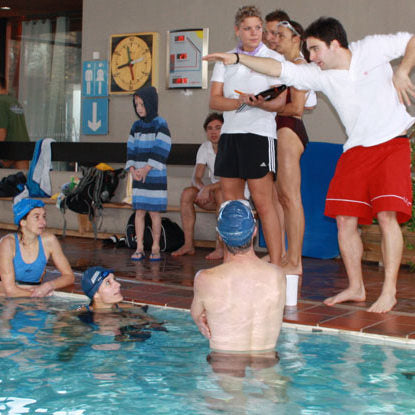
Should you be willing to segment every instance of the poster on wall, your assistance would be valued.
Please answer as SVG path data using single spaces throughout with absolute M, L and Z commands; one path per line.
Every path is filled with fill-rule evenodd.
M 201 88 L 206 89 L 208 85 L 208 63 L 201 58 L 208 53 L 208 42 L 209 28 L 199 29 L 193 29 L 175 30 L 167 32 L 167 88 L 173 89 L 182 88 Z

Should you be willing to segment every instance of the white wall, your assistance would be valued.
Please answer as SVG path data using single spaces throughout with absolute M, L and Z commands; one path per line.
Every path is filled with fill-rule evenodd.
M 159 78 L 158 89 L 160 97 L 160 115 L 167 119 L 174 143 L 197 143 L 203 141 L 202 123 L 209 110 L 208 106 L 209 90 L 191 90 L 191 94 L 187 96 L 181 90 L 167 90 L 165 86 L 166 68 L 166 32 L 170 30 L 191 28 L 208 27 L 210 31 L 209 51 L 225 51 L 234 47 L 233 20 L 236 10 L 243 4 L 237 0 L 84 0 L 83 21 L 82 60 L 92 60 L 92 51 L 99 51 L 102 59 L 109 59 L 109 41 L 112 34 L 155 31 L 160 33 L 159 62 Z M 280 0 L 276 2 L 268 0 L 259 0 L 254 3 L 261 9 L 264 15 L 278 7 L 287 11 L 292 19 L 301 23 L 305 27 L 321 15 L 337 17 L 344 25 L 349 37 L 349 41 L 354 41 L 368 34 L 401 31 L 414 31 L 415 0 Z M 346 137 L 336 115 L 331 108 L 326 99 L 319 96 L 318 107 L 310 114 L 304 116 L 311 141 L 328 141 L 342 143 Z M 110 99 L 109 114 L 109 134 L 105 136 L 81 136 L 81 140 L 90 141 L 126 141 L 131 124 L 135 119 L 130 96 L 119 96 L 111 95 Z M 212 66 L 208 69 L 210 76 Z M 415 112 L 412 105 L 411 112 Z

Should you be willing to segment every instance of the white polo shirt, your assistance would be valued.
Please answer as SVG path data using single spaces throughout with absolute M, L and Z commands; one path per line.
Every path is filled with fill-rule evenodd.
M 281 81 L 277 78 L 264 75 L 251 70 L 245 66 L 240 64 L 226 66 L 221 62 L 217 62 L 214 68 L 211 82 L 218 82 L 224 84 L 223 91 L 224 97 L 229 98 L 237 99 L 239 95 L 236 90 L 240 91 L 244 93 L 257 94 L 272 87 L 272 86 L 281 84 Z M 275 112 L 270 112 L 254 107 L 249 107 L 245 110 L 238 113 L 235 111 L 223 111 L 224 123 L 222 127 L 221 133 L 252 133 L 267 137 L 276 138 L 276 133 Z M 285 57 L 263 45 L 255 56 L 265 57 L 269 57 L 283 62 Z M 234 48 L 230 53 L 237 52 Z
M 212 143 L 210 141 L 206 141 L 201 144 L 198 150 L 196 157 L 196 164 L 206 165 L 208 169 L 208 175 L 211 183 L 215 183 L 220 180 L 214 176 L 214 167 L 216 156 L 213 147 Z
M 399 102 L 397 92 L 392 82 L 393 71 L 389 62 L 404 55 L 406 47 L 412 35 L 408 33 L 401 32 L 393 35 L 378 35 L 370 36 L 349 45 L 352 56 L 349 70 L 322 70 L 315 64 L 296 65 L 289 62 L 283 63 L 280 81 L 288 85 L 292 85 L 299 89 L 310 89 L 323 92 L 329 99 L 336 110 L 346 130 L 348 138 L 343 147 L 344 151 L 357 146 L 369 147 L 386 142 L 399 135 L 413 124 L 415 120 L 406 110 L 405 106 Z

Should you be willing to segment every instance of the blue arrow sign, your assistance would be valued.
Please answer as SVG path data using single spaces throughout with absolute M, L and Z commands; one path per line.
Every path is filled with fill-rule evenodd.
M 89 99 L 82 99 L 82 134 L 91 135 L 103 135 L 108 134 L 108 98 L 91 98 Z

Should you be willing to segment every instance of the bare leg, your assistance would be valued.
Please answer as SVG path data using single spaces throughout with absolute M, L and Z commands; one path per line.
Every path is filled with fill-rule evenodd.
M 181 220 L 183 228 L 185 240 L 184 245 L 177 250 L 171 253 L 172 256 L 194 255 L 195 251 L 194 246 L 194 228 L 196 217 L 194 206 L 194 201 L 198 193 L 198 189 L 192 186 L 184 189 L 181 196 L 180 206 L 181 212 Z
M 143 210 L 136 210 L 135 215 L 135 229 L 136 233 L 137 245 L 136 253 L 133 254 L 132 258 L 135 259 L 136 254 L 140 254 L 140 253 L 144 252 L 143 242 L 144 228 L 144 223 L 145 211 Z
M 381 294 L 374 304 L 367 310 L 373 312 L 384 313 L 389 311 L 396 305 L 396 287 L 398 274 L 403 250 L 403 238 L 401 229 L 396 218 L 396 212 L 386 211 L 377 213 L 378 219 L 382 234 L 382 251 L 385 273 L 385 278 Z
M 223 201 L 231 200 L 244 199 L 244 190 L 245 182 L 243 179 L 235 178 L 221 178 L 220 181 L 223 197 Z
M 338 238 L 341 255 L 345 266 L 349 281 L 349 286 L 338 294 L 325 300 L 324 303 L 329 306 L 346 301 L 355 301 L 357 302 L 366 300 L 365 288 L 363 283 L 362 268 L 361 262 L 363 253 L 363 245 L 358 230 L 358 218 L 347 216 L 337 216 Z
M 215 260 L 222 259 L 224 255 L 223 246 L 222 242 L 220 241 L 218 237 L 216 239 L 216 246 L 215 250 L 208 254 L 205 258 L 209 260 Z M 218 215 L 219 209 L 224 200 L 223 195 L 221 189 L 217 189 L 215 192 L 216 214 Z
M 152 254 L 159 255 L 160 253 L 160 246 L 161 224 L 161 216 L 160 212 L 153 212 L 149 212 L 152 222 L 152 226 L 153 242 L 151 252 L 152 250 Z
M 303 145 L 297 135 L 291 129 L 283 128 L 278 131 L 278 150 L 277 154 L 278 158 L 278 171 L 277 182 L 278 196 L 284 212 L 285 228 L 287 235 L 288 244 L 287 263 L 283 268 L 287 273 L 299 275 L 302 274 L 302 247 L 305 223 L 301 195 L 301 178 L 300 159 L 304 149 Z
M 277 214 L 281 229 L 281 240 L 282 248 L 281 261 L 281 265 L 284 266 L 287 260 L 287 256 L 285 240 L 285 230 L 284 213 L 283 208 L 279 200 L 276 182 L 274 182 L 273 189 L 273 204 L 275 208 Z M 261 258 L 263 261 L 270 262 L 270 255 L 268 254 Z
M 281 265 L 281 253 L 282 249 L 281 238 L 281 229 L 278 217 L 275 208 L 272 203 L 273 185 L 273 178 L 271 172 L 262 178 L 258 179 L 249 179 L 248 184 L 252 197 L 262 225 L 264 236 L 270 256 L 271 262 L 277 265 Z

